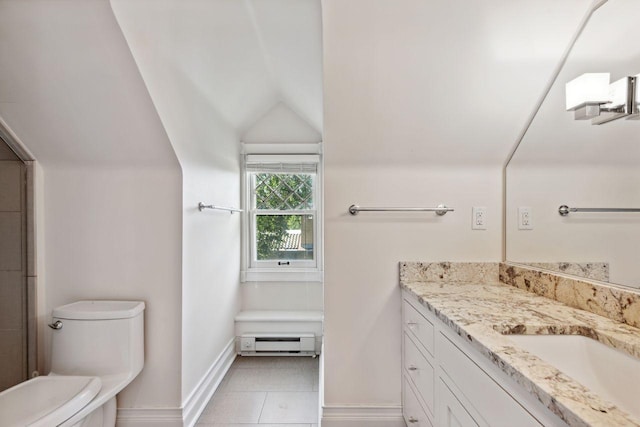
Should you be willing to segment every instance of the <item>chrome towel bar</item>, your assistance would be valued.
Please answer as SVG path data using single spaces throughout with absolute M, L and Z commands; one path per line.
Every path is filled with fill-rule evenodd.
M 210 209 L 226 211 L 230 212 L 232 214 L 235 212 L 244 212 L 242 211 L 244 210 L 235 208 L 219 206 L 211 205 L 205 205 L 203 202 L 199 202 L 198 207 L 199 211 L 201 211 L 205 209 Z
M 559 207 L 558 211 L 561 216 L 567 216 L 571 212 L 617 212 L 615 213 L 624 212 L 630 213 L 635 212 L 640 212 L 640 208 L 571 208 L 566 205 L 563 205 Z
M 443 204 L 441 204 L 436 207 L 362 207 L 355 204 L 348 207 L 348 212 L 352 215 L 356 215 L 360 212 L 435 212 L 437 215 L 442 216 L 449 212 L 453 212 L 455 208 L 448 207 Z

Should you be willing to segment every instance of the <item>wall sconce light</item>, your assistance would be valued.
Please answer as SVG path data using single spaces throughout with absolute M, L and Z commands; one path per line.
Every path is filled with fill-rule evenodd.
M 610 84 L 610 73 L 586 73 L 567 83 L 566 88 L 566 111 L 574 111 L 574 120 L 591 120 L 593 125 L 600 125 L 624 117 L 631 119 L 638 119 L 640 115 L 637 102 L 637 80 L 640 75 L 625 77 Z

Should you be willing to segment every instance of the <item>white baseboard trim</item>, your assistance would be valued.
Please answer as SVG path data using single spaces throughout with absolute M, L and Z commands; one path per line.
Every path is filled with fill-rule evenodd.
M 117 427 L 192 427 L 195 423 L 214 393 L 236 357 L 235 348 L 235 336 L 228 343 L 222 352 L 210 367 L 205 375 L 183 403 L 183 408 L 127 408 L 117 409 Z
M 236 357 L 235 344 L 235 337 L 233 337 L 224 348 L 222 352 L 210 367 L 206 374 L 183 403 L 183 418 L 185 427 L 192 427 L 196 422 L 214 393 Z
M 119 427 L 182 427 L 183 423 L 182 414 L 183 412 L 181 408 L 124 408 L 118 410 L 116 424 Z
M 402 406 L 324 406 L 322 409 L 322 416 L 321 423 L 322 427 L 406 427 L 402 414 Z

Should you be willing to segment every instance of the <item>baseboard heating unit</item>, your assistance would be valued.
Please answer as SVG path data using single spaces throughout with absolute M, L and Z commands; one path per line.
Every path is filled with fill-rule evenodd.
M 258 333 L 254 334 L 243 334 L 240 338 L 240 354 L 244 356 L 300 356 L 302 355 L 315 356 L 315 335 L 308 333 Z

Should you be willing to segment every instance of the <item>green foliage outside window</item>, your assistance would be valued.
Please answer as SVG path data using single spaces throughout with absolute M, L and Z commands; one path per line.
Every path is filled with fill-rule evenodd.
M 282 174 L 260 173 L 255 175 L 255 183 L 256 209 L 279 210 L 288 210 L 313 209 L 313 176 L 308 174 Z
M 255 201 L 258 212 L 256 218 L 257 260 L 287 259 L 313 259 L 313 247 L 311 239 L 310 250 L 284 250 L 283 246 L 290 232 L 297 229 L 306 236 L 308 233 L 303 223 L 309 219 L 302 215 L 292 215 L 290 211 L 301 210 L 313 209 L 313 176 L 309 174 L 287 174 L 259 173 L 255 176 Z M 289 211 L 285 214 L 279 215 L 260 215 L 260 210 L 266 210 Z

